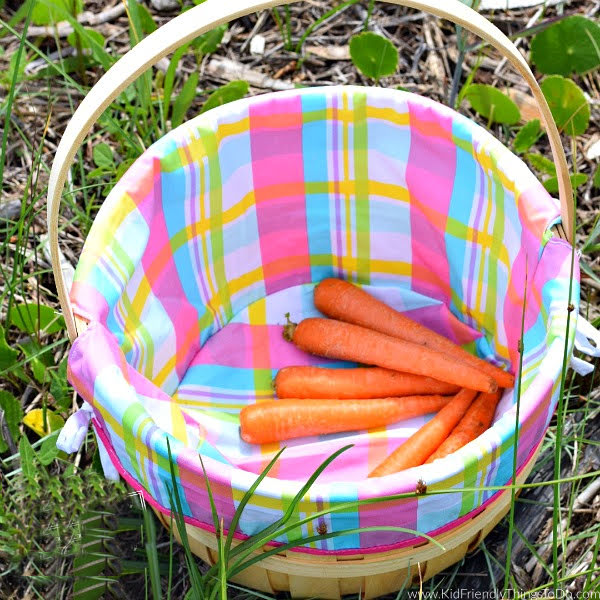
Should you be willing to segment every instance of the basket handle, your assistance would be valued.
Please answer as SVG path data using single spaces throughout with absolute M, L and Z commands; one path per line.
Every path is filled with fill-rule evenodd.
M 160 59 L 199 35 L 219 25 L 260 10 L 294 2 L 299 0 L 209 0 L 178 16 L 145 38 L 112 66 L 87 94 L 73 115 L 65 131 L 55 154 L 48 184 L 47 214 L 52 266 L 58 293 L 70 340 L 77 338 L 77 329 L 60 263 L 58 245 L 58 226 L 59 206 L 67 174 L 76 153 L 94 123 L 114 99 L 132 82 Z M 520 73 L 531 88 L 549 138 L 558 178 L 562 221 L 567 241 L 572 242 L 574 210 L 572 189 L 566 160 L 559 133 L 546 100 L 526 61 L 511 41 L 495 26 L 484 17 L 458 0 L 384 0 L 390 3 L 402 5 L 424 11 L 453 22 L 478 35 L 497 49 Z

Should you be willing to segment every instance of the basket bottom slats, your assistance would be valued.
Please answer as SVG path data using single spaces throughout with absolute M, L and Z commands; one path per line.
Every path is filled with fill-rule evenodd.
M 461 560 L 468 552 L 473 552 L 510 509 L 511 491 L 506 489 L 497 499 L 476 516 L 436 538 L 444 546 L 444 550 L 431 542 L 421 543 L 416 546 L 372 554 L 342 555 L 317 555 L 291 551 L 273 555 L 241 572 L 231 582 L 268 594 L 288 592 L 295 598 L 319 598 L 323 600 L 340 600 L 343 596 L 360 594 L 364 600 L 371 599 L 422 583 Z M 193 553 L 209 564 L 214 564 L 217 559 L 217 542 L 213 534 L 197 527 L 186 525 L 188 540 Z M 539 449 L 517 478 L 517 483 L 523 483 L 532 469 Z M 168 529 L 169 521 L 159 512 L 155 511 L 162 524 Z M 176 527 L 173 532 L 176 539 L 180 542 L 180 537 Z

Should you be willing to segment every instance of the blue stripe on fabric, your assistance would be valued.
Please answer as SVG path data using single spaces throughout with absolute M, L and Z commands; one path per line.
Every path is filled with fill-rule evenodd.
M 477 174 L 479 167 L 472 154 L 456 145 L 456 168 L 453 189 L 448 211 L 449 218 L 468 226 L 471 221 L 471 215 L 475 207 L 473 206 L 478 178 Z M 470 266 L 467 262 L 473 252 L 480 254 L 480 248 L 475 247 L 464 239 L 455 237 L 447 232 L 444 235 L 448 260 L 450 284 L 452 289 L 460 296 L 463 302 L 467 302 L 465 286 L 468 280 Z M 472 133 L 464 123 L 453 121 L 452 126 L 453 136 L 472 144 Z M 463 320 L 459 308 L 452 302 L 450 307 L 453 314 Z M 467 245 L 471 246 L 470 252 L 467 252 Z
M 330 123 L 326 118 L 303 123 L 302 129 L 303 161 L 304 178 L 306 182 L 327 182 L 331 179 L 328 172 L 328 152 L 330 145 L 328 141 L 328 130 Z M 308 243 L 310 255 L 331 255 L 332 251 L 330 227 L 330 199 L 328 193 L 306 193 L 305 199 Z M 327 96 L 320 94 L 302 96 L 302 109 L 304 113 L 318 111 L 327 111 Z M 333 266 L 311 265 L 311 277 L 314 282 L 333 275 Z
M 346 512 L 341 511 L 330 513 L 328 517 L 331 523 L 331 531 L 337 531 L 360 528 L 360 516 L 357 508 Z M 335 489 L 330 498 L 330 501 L 341 502 L 353 502 L 358 501 L 358 493 L 355 485 L 348 483 L 335 483 Z M 332 538 L 333 544 L 331 549 L 361 548 L 359 533 L 337 537 Z

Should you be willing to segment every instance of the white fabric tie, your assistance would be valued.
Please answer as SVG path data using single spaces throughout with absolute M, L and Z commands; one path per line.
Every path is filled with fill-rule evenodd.
M 595 328 L 585 319 L 579 314 L 577 322 L 575 337 L 575 347 L 578 351 L 591 357 L 600 357 L 600 332 Z M 588 362 L 574 356 L 572 356 L 570 362 L 571 368 L 580 375 L 589 375 L 594 369 L 594 364 Z
M 85 400 L 80 408 L 68 418 L 59 435 L 56 442 L 57 448 L 68 454 L 79 451 L 86 436 L 91 418 L 93 414 L 93 409 Z M 96 437 L 100 459 L 104 473 L 106 478 L 115 481 L 119 479 L 119 474 L 114 466 L 102 441 L 97 435 Z

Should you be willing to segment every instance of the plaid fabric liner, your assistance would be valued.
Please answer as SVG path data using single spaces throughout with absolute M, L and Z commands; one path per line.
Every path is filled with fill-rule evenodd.
M 524 164 L 485 130 L 448 108 L 418 96 L 396 90 L 332 87 L 266 94 L 229 104 L 188 121 L 148 149 L 118 182 L 97 215 L 81 256 L 71 294 L 74 310 L 92 324 L 74 343 L 69 358 L 69 380 L 94 410 L 94 422 L 117 466 L 167 512 L 170 477 L 166 440 L 170 442 L 185 514 L 196 524 L 213 522 L 198 454 L 202 454 L 220 516 L 227 526 L 242 496 L 281 445 L 250 446 L 239 439 L 238 411 L 246 404 L 273 398 L 272 378 L 281 366 L 296 364 L 349 366 L 303 354 L 280 337 L 286 311 L 296 320 L 318 314 L 312 303 L 312 287 L 324 277 L 339 277 L 364 285 L 365 289 L 483 357 L 514 371 L 517 366 L 524 293 L 526 297 L 523 373 L 517 464 L 520 468 L 542 438 L 556 405 L 564 344 L 572 246 L 552 235 L 549 228 L 560 219 L 558 206 Z M 377 479 L 366 479 L 366 474 L 431 416 L 372 431 L 305 438 L 289 442 L 279 463 L 254 494 L 239 525 L 239 534 L 251 535 L 280 517 L 307 477 L 330 453 L 349 443 L 354 445 L 329 466 L 297 508 L 297 519 L 343 503 L 415 491 L 417 480 L 424 479 L 430 492 L 453 488 L 451 493 L 354 506 L 297 528 L 279 540 L 283 542 L 314 534 L 320 522 L 331 532 L 370 526 L 395 526 L 426 533 L 450 525 L 492 498 L 494 491 L 469 491 L 464 488 L 506 485 L 512 477 L 516 393 L 511 389 L 504 394 L 492 428 L 457 453 L 436 463 Z M 405 543 L 417 534 L 388 531 L 347 534 L 308 546 L 313 551 L 366 550 Z M 572 298 L 579 303 L 578 264 Z

